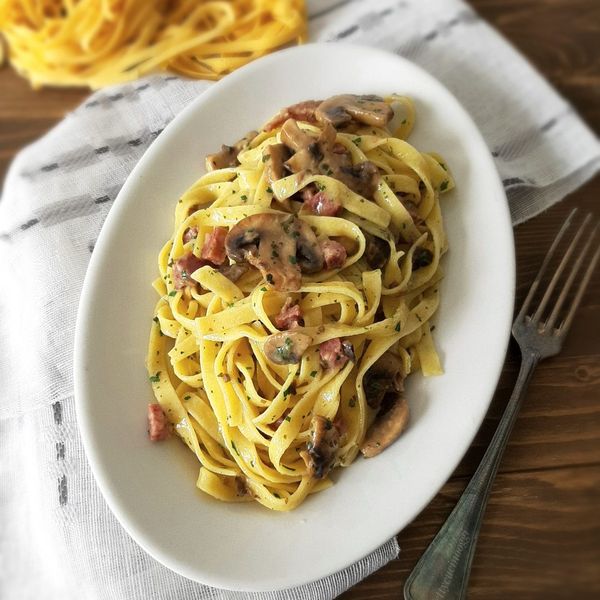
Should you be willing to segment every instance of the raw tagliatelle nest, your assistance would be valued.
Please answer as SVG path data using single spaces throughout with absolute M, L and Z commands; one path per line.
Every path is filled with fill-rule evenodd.
M 45 85 L 62 86 L 88 86 L 94 89 L 135 79 L 158 70 L 169 70 L 194 78 L 214 80 L 255 59 L 287 44 L 301 42 L 305 39 L 306 22 L 304 0 L 225 0 L 221 1 L 175 0 L 0 0 L 0 31 L 6 42 L 5 53 L 15 69 L 37 87 Z

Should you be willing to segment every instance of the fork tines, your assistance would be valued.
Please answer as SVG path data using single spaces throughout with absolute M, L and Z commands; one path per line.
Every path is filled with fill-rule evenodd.
M 575 313 L 593 273 L 595 267 L 600 257 L 600 246 L 597 239 L 597 235 L 600 223 L 596 223 L 590 230 L 592 214 L 588 213 L 576 230 L 572 239 L 565 251 L 534 313 L 528 314 L 529 308 L 547 270 L 559 246 L 562 239 L 570 229 L 577 212 L 576 207 L 569 215 L 557 235 L 543 261 L 541 268 L 533 282 L 528 294 L 518 315 L 517 320 L 537 327 L 538 331 L 546 333 L 564 336 L 571 326 Z M 559 326 L 555 327 L 570 291 L 582 268 L 586 267 L 567 311 L 563 316 Z M 552 309 L 546 319 L 542 320 L 543 315 L 554 292 L 565 271 L 568 273 Z

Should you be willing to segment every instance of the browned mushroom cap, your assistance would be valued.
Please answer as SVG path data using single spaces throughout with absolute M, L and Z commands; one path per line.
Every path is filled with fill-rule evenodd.
M 297 331 L 288 331 L 270 335 L 266 340 L 263 347 L 264 353 L 271 362 L 281 365 L 299 363 L 304 353 L 312 343 L 312 339 L 310 336 Z
M 294 156 L 286 162 L 286 166 L 293 172 L 298 172 L 304 170 L 315 171 L 319 163 L 323 158 L 323 153 L 318 140 L 301 130 L 294 119 L 289 119 L 284 124 L 281 131 L 281 140 L 286 146 L 295 152 Z
M 368 431 L 362 444 L 360 449 L 363 455 L 367 458 L 375 456 L 380 453 L 397 439 L 406 427 L 409 417 L 409 410 L 407 401 L 402 395 L 397 394 L 390 408 L 384 413 L 378 416 Z
M 318 138 L 313 137 L 301 129 L 294 120 L 290 119 L 284 123 L 281 132 L 281 140 L 289 148 L 295 152 L 293 156 L 285 162 L 285 166 L 293 173 L 304 171 L 310 173 L 327 175 L 337 179 L 357 193 L 367 198 L 372 198 L 379 184 L 380 176 L 376 165 L 368 161 L 353 165 L 350 153 L 345 150 L 340 144 L 336 144 L 336 131 L 329 122 L 325 122 Z
M 368 160 L 348 168 L 342 167 L 337 177 L 339 179 L 352 190 L 366 198 L 372 198 L 379 185 L 380 179 L 379 171 L 376 165 Z
M 325 477 L 334 464 L 337 456 L 340 438 L 340 431 L 336 425 L 326 418 L 322 416 L 314 416 L 311 422 L 311 440 L 307 445 L 307 450 L 302 452 L 301 455 L 307 466 L 311 476 L 318 479 Z
M 417 247 L 414 251 L 412 259 L 412 264 L 413 272 L 421 268 L 428 266 L 432 263 L 433 259 L 433 253 L 429 249 L 421 247 Z
M 381 97 L 373 95 L 358 95 L 346 94 L 331 97 L 320 104 L 315 113 L 317 119 L 320 123 L 328 122 L 337 128 L 348 124 L 353 120 L 372 126 L 383 127 L 393 118 L 393 110 Z
M 315 234 L 308 224 L 300 219 L 294 217 L 283 222 L 283 229 L 286 235 L 290 236 L 296 240 L 296 259 L 302 273 L 311 274 L 321 271 L 324 267 L 324 258 L 322 250 Z
M 363 384 L 367 403 L 371 408 L 379 409 L 382 405 L 385 396 L 390 392 L 401 392 L 403 389 L 403 379 L 401 371 L 401 358 L 390 352 L 386 352 L 371 366 L 365 375 Z
M 263 160 L 267 160 L 270 162 L 267 166 L 267 177 L 270 183 L 282 178 L 287 174 L 284 163 L 290 156 L 290 153 L 287 146 L 281 143 L 268 145 L 263 154 Z
M 235 283 L 250 269 L 250 266 L 244 263 L 239 264 L 235 263 L 230 265 L 229 264 L 223 265 L 218 269 L 220 273 L 226 277 L 231 281 Z
M 206 167 L 208 171 L 237 166 L 239 162 L 237 158 L 238 154 L 247 148 L 251 141 L 259 133 L 255 131 L 251 131 L 231 146 L 226 145 L 222 145 L 219 152 L 207 155 L 206 160 Z
M 281 130 L 280 137 L 281 135 L 281 141 L 292 150 L 297 151 L 304 149 L 312 143 L 316 141 L 312 136 L 302 130 L 294 119 L 287 119 L 285 122 Z
M 309 226 L 293 215 L 281 214 L 263 213 L 244 218 L 232 228 L 226 237 L 225 246 L 229 258 L 237 262 L 248 262 L 259 269 L 267 281 L 278 291 L 297 291 L 301 284 L 301 272 L 310 273 L 317 272 L 323 268 L 323 255 L 314 233 Z
M 366 233 L 365 232 L 366 245 L 364 255 L 369 266 L 374 269 L 382 269 L 388 261 L 390 254 L 390 246 L 386 241 L 376 236 Z
M 415 223 L 417 225 L 421 224 L 424 220 L 420 217 L 419 212 L 418 206 L 414 202 L 403 197 L 400 193 L 396 193 L 396 195 L 404 206 Z

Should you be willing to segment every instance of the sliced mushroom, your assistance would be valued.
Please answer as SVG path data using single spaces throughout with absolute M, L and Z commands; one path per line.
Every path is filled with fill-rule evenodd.
M 369 161 L 364 162 L 348 167 L 341 167 L 339 175 L 337 177 L 351 189 L 364 197 L 371 199 L 379 186 L 380 178 L 379 170 L 375 164 Z
M 251 494 L 248 487 L 246 477 L 240 476 L 236 476 L 234 481 L 235 485 L 236 495 L 239 497 L 243 497 Z
M 430 265 L 433 260 L 433 254 L 428 248 L 416 247 L 413 253 L 412 260 L 412 266 L 414 272 L 419 269 Z
M 307 450 L 302 452 L 301 455 L 307 466 L 311 476 L 318 479 L 325 477 L 333 466 L 335 462 L 340 439 L 340 431 L 338 427 L 328 419 L 322 416 L 316 416 L 312 418 L 311 427 L 311 440 L 307 445 Z
M 288 331 L 270 335 L 264 343 L 263 348 L 264 353 L 270 361 L 278 365 L 295 364 L 299 363 L 304 353 L 312 343 L 312 337 L 298 331 Z
M 328 122 L 337 128 L 347 125 L 353 120 L 367 125 L 385 127 L 393 117 L 393 110 L 381 97 L 373 95 L 358 95 L 346 94 L 331 97 L 320 104 L 315 113 L 317 120 L 322 123 Z
M 263 155 L 263 160 L 268 159 L 269 163 L 267 166 L 267 177 L 270 183 L 272 183 L 282 178 L 287 174 L 284 163 L 290 156 L 290 153 L 286 145 L 280 143 L 268 145 Z
M 218 152 L 206 156 L 206 167 L 208 171 L 237 166 L 239 163 L 237 159 L 237 152 L 233 146 L 223 144 Z
M 367 403 L 371 408 L 377 409 L 381 409 L 385 396 L 390 392 L 399 392 L 403 391 L 403 379 L 401 369 L 401 358 L 390 352 L 386 352 L 371 366 L 365 375 L 363 384 Z
M 366 246 L 364 256 L 369 266 L 374 269 L 380 269 L 384 267 L 388 260 L 390 255 L 390 246 L 386 241 L 376 236 L 366 233 L 365 232 Z
M 292 215 L 282 214 L 263 213 L 244 218 L 231 229 L 225 241 L 226 250 L 229 258 L 237 262 L 248 262 L 259 269 L 267 281 L 278 291 L 297 291 L 301 284 L 301 273 L 313 273 L 323 269 L 323 255 L 313 231 L 306 223 Z
M 237 158 L 238 154 L 247 148 L 251 141 L 259 133 L 255 131 L 251 131 L 231 146 L 227 145 L 222 145 L 219 152 L 207 155 L 206 160 L 206 167 L 208 171 L 230 167 L 234 167 L 240 164 Z
M 317 172 L 319 163 L 323 158 L 323 150 L 321 147 L 322 138 L 316 139 L 299 128 L 297 122 L 292 119 L 288 119 L 284 124 L 281 131 L 281 140 L 286 146 L 295 152 L 294 156 L 286 162 L 286 166 L 293 172 L 305 171 Z
M 401 395 L 397 393 L 390 408 L 384 413 L 378 416 L 367 432 L 360 449 L 363 455 L 367 458 L 375 456 L 391 445 L 401 434 L 405 430 L 409 417 L 409 410 L 407 400 Z
M 398 196 L 401 203 L 402 203 L 413 220 L 417 225 L 422 223 L 423 221 L 418 212 L 418 207 L 412 200 L 407 200 L 403 197 L 397 193 L 396 195 Z
M 321 271 L 324 267 L 324 259 L 323 252 L 315 234 L 308 224 L 300 219 L 294 217 L 283 222 L 283 228 L 286 234 L 292 236 L 296 241 L 296 259 L 302 273 L 311 274 Z
M 336 144 L 336 132 L 330 123 L 325 122 L 321 133 L 317 139 L 300 129 L 294 120 L 290 119 L 283 126 L 281 132 L 281 140 L 289 148 L 295 152 L 293 156 L 285 162 L 285 166 L 293 173 L 302 171 L 308 173 L 326 175 L 337 179 L 357 193 L 367 198 L 371 199 L 379 184 L 380 175 L 376 165 L 368 161 L 353 165 L 350 154 L 340 144 Z
M 231 281 L 235 283 L 250 269 L 249 265 L 242 263 L 239 264 L 235 263 L 230 265 L 223 265 L 218 269 L 220 273 L 226 277 Z

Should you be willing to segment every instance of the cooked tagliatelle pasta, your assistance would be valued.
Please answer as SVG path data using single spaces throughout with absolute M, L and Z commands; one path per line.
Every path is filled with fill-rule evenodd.
M 367 458 L 378 454 L 401 434 L 408 421 L 408 406 L 403 394 L 403 379 L 419 369 L 426 377 L 442 371 L 433 341 L 431 320 L 439 303 L 440 259 L 447 247 L 438 199 L 455 185 L 441 156 L 420 152 L 406 141 L 416 117 L 411 100 L 394 94 L 389 97 L 342 95 L 323 101 L 306 101 L 282 110 L 261 129 L 207 157 L 207 171 L 176 203 L 174 232 L 158 256 L 159 276 L 153 285 L 159 296 L 150 337 L 147 366 L 156 402 L 149 407 L 149 431 L 152 440 L 164 439 L 172 428 L 199 460 L 198 488 L 223 501 L 255 500 L 272 510 L 293 510 L 311 493 L 329 487 L 332 468 L 350 465 L 360 452 Z

